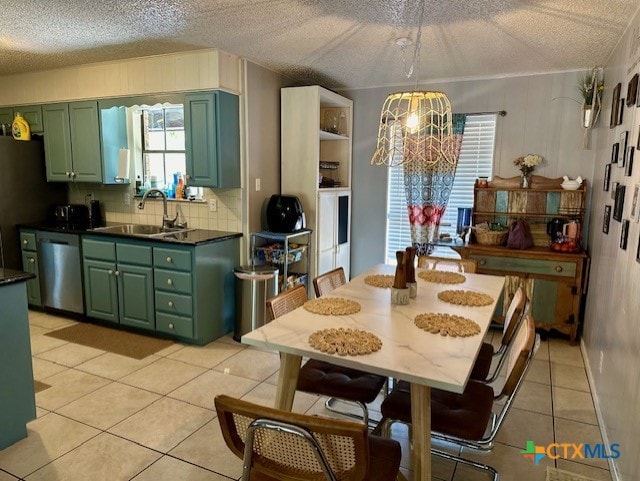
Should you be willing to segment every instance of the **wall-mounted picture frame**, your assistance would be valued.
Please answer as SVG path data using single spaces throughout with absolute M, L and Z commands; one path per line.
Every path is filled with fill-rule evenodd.
M 635 105 L 637 97 L 637 92 L 639 75 L 637 72 L 631 79 L 628 84 L 627 93 L 626 104 L 628 107 L 632 107 Z
M 628 151 L 625 168 L 625 176 L 631 176 L 632 174 L 633 165 L 635 148 L 631 145 L 628 149 Z
M 640 236 L 639 236 L 637 249 L 636 254 L 636 262 L 640 263 Z
M 625 186 L 618 184 L 616 191 L 614 206 L 613 213 L 613 219 L 620 222 L 622 221 L 622 218 L 624 207 L 625 190 L 626 190 Z
M 630 221 L 626 219 L 622 221 L 622 225 L 620 243 L 620 247 L 623 251 L 627 249 L 627 247 L 629 228 Z
M 614 143 L 612 147 L 611 162 L 613 164 L 617 164 L 618 160 L 619 144 L 618 142 Z
M 605 205 L 604 215 L 603 220 L 603 233 L 608 234 L 609 232 L 610 221 L 611 215 L 611 205 Z
M 640 125 L 638 128 L 638 137 L 636 145 L 636 149 L 640 149 Z
M 610 128 L 614 128 L 617 124 L 619 116 L 618 110 L 620 106 L 620 101 L 621 83 L 618 83 L 614 88 L 612 94 L 611 110 L 610 121 Z
M 618 187 L 619 183 L 614 181 L 611 185 L 611 196 L 612 200 L 615 200 L 617 187 Z
M 640 202 L 639 204 L 640 196 L 640 184 L 635 184 L 634 189 L 632 200 L 632 205 L 630 217 L 637 223 L 640 221 Z
M 620 133 L 619 138 L 618 161 L 618 167 L 623 168 L 625 165 L 626 155 L 628 139 L 628 131 L 624 131 Z
M 605 165 L 604 179 L 603 190 L 605 191 L 609 191 L 610 187 L 611 168 L 611 164 L 610 163 Z
M 622 125 L 624 116 L 624 112 L 625 100 L 623 97 L 619 102 L 618 116 L 618 120 L 617 125 Z

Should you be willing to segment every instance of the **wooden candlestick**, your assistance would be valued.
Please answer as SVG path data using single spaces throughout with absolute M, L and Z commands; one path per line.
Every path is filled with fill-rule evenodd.
M 406 278 L 404 258 L 406 253 L 402 251 L 397 251 L 396 254 L 397 263 L 394 280 L 393 287 L 397 289 L 406 289 Z
M 405 257 L 405 268 L 406 282 L 416 282 L 415 275 L 415 257 L 417 250 L 415 247 L 407 247 Z

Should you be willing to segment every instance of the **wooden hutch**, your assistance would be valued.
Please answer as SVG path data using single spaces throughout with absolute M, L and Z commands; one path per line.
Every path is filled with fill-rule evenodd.
M 558 252 L 550 250 L 550 239 L 547 233 L 547 222 L 555 218 L 578 221 L 583 232 L 587 190 L 586 179 L 578 190 L 564 190 L 561 186 L 563 179 L 552 179 L 533 175 L 531 188 L 524 189 L 519 187 L 519 177 L 507 178 L 496 177 L 485 187 L 475 186 L 472 226 L 485 222 L 509 225 L 520 217 L 526 219 L 530 226 L 535 247 L 522 250 L 510 249 L 504 245 L 494 246 L 477 244 L 472 233 L 469 243 L 459 250 L 463 258 L 469 258 L 477 261 L 479 273 L 503 275 L 507 278 L 502 300 L 496 309 L 496 321 L 502 322 L 508 305 L 515 291 L 522 285 L 525 289 L 536 327 L 547 331 L 554 329 L 569 336 L 572 342 L 576 341 L 581 314 L 582 298 L 585 292 L 587 281 L 585 273 L 588 257 L 583 248 L 577 253 Z

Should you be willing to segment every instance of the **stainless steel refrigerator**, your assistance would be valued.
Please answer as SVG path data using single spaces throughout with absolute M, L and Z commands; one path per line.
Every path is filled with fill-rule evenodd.
M 17 224 L 36 223 L 46 221 L 50 206 L 58 204 L 66 204 L 68 196 L 66 184 L 46 182 L 46 175 L 43 144 L 42 140 L 19 141 L 7 136 L 0 136 L 0 232 L 2 240 L 2 250 L 4 261 L 4 267 L 22 269 L 21 254 Z

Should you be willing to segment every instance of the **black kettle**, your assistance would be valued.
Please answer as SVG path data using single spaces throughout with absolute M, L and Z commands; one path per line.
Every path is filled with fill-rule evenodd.
M 551 238 L 551 242 L 557 242 L 561 240 L 563 236 L 563 227 L 566 221 L 560 218 L 554 218 L 547 223 L 547 233 Z

